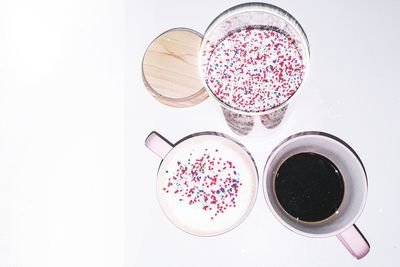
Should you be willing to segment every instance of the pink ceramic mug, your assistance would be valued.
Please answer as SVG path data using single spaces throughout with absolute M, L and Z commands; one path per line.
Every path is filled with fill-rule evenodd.
M 336 236 L 353 256 L 359 259 L 363 258 L 369 251 L 370 247 L 367 241 L 358 229 L 354 223 L 358 219 L 361 214 L 365 204 L 367 196 L 367 176 L 363 165 L 360 159 L 351 147 L 337 137 L 325 133 L 317 132 L 303 132 L 291 136 L 279 144 L 272 152 L 269 157 L 265 166 L 263 184 L 264 195 L 269 207 L 274 215 L 285 227 L 298 234 L 310 237 L 323 237 Z M 293 217 L 284 210 L 278 200 L 275 188 L 275 184 L 276 176 L 280 167 L 287 159 L 301 153 L 313 153 L 321 155 L 330 160 L 338 169 L 342 175 L 344 182 L 344 193 L 342 202 L 335 214 L 323 220 L 316 222 L 307 222 L 299 220 Z
M 145 145 L 162 159 L 157 176 L 157 193 L 160 206 L 172 224 L 188 233 L 199 236 L 212 236 L 224 233 L 238 226 L 247 216 L 250 212 L 256 199 L 258 186 L 258 173 L 253 159 L 248 151 L 236 141 L 220 133 L 206 132 L 193 134 L 182 139 L 173 145 L 158 133 L 152 132 L 145 141 Z

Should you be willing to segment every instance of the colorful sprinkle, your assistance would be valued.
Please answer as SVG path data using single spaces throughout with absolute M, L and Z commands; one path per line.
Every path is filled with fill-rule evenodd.
M 235 170 L 236 167 L 233 162 L 224 160 L 220 157 L 218 149 L 205 149 L 197 153 L 191 152 L 186 161 L 178 161 L 173 170 L 166 171 L 166 185 L 163 191 L 167 194 L 174 194 L 180 201 L 186 205 L 190 205 L 197 206 L 210 214 L 210 219 L 213 220 L 222 213 L 226 212 L 227 208 L 232 208 L 236 207 L 236 199 L 238 196 L 241 184 L 239 172 Z
M 206 52 L 207 59 L 204 67 L 206 71 L 205 79 L 208 86 L 216 97 L 229 106 L 236 110 L 248 112 L 264 112 L 280 105 L 286 101 L 295 93 L 302 83 L 305 72 L 305 66 L 303 60 L 302 52 L 290 36 L 276 27 L 250 26 L 230 33 L 218 43 L 210 46 L 210 51 Z

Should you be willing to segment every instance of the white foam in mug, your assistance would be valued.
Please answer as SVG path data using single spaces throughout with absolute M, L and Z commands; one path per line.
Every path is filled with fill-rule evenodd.
M 191 234 L 199 236 L 210 236 L 222 234 L 238 226 L 247 216 L 250 212 L 256 199 L 258 184 L 258 173 L 252 157 L 243 146 L 222 134 L 209 132 L 194 134 L 184 138 L 173 146 L 159 134 L 153 132 L 147 137 L 145 145 L 163 159 L 158 171 L 157 192 L 159 202 L 165 214 L 172 223 L 182 230 Z

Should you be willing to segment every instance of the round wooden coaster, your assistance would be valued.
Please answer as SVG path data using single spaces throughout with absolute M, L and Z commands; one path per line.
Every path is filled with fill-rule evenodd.
M 163 33 L 159 36 L 150 44 L 145 53 L 142 64 L 142 74 L 144 83 L 152 95 L 160 102 L 167 105 L 175 107 L 186 107 L 195 105 L 205 100 L 209 96 L 201 81 L 199 69 L 199 52 L 202 39 L 202 35 L 190 29 L 182 28 L 174 28 Z

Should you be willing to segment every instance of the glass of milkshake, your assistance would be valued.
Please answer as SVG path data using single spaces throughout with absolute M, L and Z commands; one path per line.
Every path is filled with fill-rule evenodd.
M 287 106 L 298 93 L 303 86 L 308 71 L 310 55 L 308 40 L 304 31 L 295 18 L 280 8 L 266 3 L 246 3 L 228 9 L 218 16 L 210 25 L 205 32 L 200 49 L 200 70 L 203 83 L 210 96 L 216 100 L 222 107 L 225 118 L 233 131 L 238 134 L 245 135 L 249 133 L 253 126 L 255 116 L 259 116 L 263 125 L 268 128 L 275 128 L 283 119 Z

